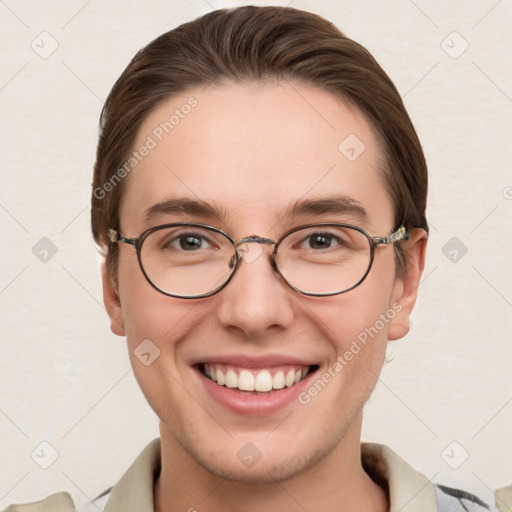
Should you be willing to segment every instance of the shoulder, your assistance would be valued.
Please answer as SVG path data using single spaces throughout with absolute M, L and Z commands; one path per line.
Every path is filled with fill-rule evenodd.
M 498 509 L 502 512 L 512 512 L 512 483 L 510 486 L 500 489 L 496 491 L 496 505 Z
M 84 510 L 79 512 L 103 512 L 108 501 L 112 490 L 112 487 L 103 492 L 91 501 Z
M 434 483 L 412 467 L 387 446 L 373 443 L 362 443 L 362 461 L 364 469 L 375 482 L 387 488 L 390 501 L 390 511 L 399 510 L 403 512 L 416 512 L 420 510 L 427 512 L 497 512 L 494 503 L 494 496 L 490 493 L 484 497 L 478 492 L 471 491 L 454 488 Z M 512 512 L 506 509 L 501 512 Z
M 36 502 L 21 504 L 14 504 L 7 507 L 3 512 L 76 512 L 76 509 L 70 494 L 66 492 L 60 492 L 51 495 L 44 499 Z
M 69 493 L 63 492 L 53 494 L 41 501 L 23 504 L 11 505 L 2 512 L 97 512 L 108 511 L 139 512 L 143 510 L 153 510 L 153 488 L 155 480 L 160 471 L 161 464 L 160 439 L 156 438 L 147 445 L 117 483 L 103 492 L 78 511 Z
M 496 512 L 494 505 L 485 501 L 474 494 L 460 489 L 449 487 L 439 484 L 435 484 L 434 486 L 436 494 L 437 506 L 439 512 L 483 512 L 487 511 L 492 512 Z

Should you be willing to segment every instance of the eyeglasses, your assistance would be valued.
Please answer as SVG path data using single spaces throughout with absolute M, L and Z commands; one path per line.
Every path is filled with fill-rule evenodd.
M 271 266 L 292 289 L 304 295 L 321 297 L 344 293 L 360 285 L 368 274 L 372 266 L 376 245 L 391 244 L 409 238 L 404 226 L 386 237 L 372 236 L 362 228 L 347 224 L 331 223 L 308 224 L 288 231 L 276 241 L 254 235 L 234 240 L 221 229 L 203 224 L 180 222 L 153 227 L 145 231 L 137 238 L 126 238 L 113 228 L 107 231 L 112 244 L 119 242 L 131 245 L 136 249 L 140 267 L 148 282 L 158 291 L 169 296 L 186 299 L 196 299 L 212 296 L 224 288 L 232 278 L 243 259 L 250 263 L 248 248 L 242 249 L 245 244 L 254 243 L 272 246 L 269 258 Z

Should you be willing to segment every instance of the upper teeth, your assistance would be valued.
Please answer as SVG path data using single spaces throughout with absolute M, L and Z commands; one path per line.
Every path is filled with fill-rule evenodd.
M 309 373 L 309 367 L 288 367 L 284 369 L 273 369 L 253 370 L 241 368 L 229 367 L 225 365 L 213 364 L 206 363 L 204 366 L 205 374 L 218 384 L 231 388 L 237 388 L 244 391 L 253 391 L 266 392 L 292 386 L 304 378 Z

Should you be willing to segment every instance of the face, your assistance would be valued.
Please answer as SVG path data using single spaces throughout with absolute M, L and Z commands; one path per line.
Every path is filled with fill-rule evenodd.
M 161 420 L 162 443 L 178 445 L 186 458 L 220 477 L 256 482 L 286 478 L 317 465 L 349 443 L 358 448 L 362 407 L 373 390 L 383 362 L 387 340 L 401 337 L 408 331 L 407 317 L 413 306 L 423 258 L 424 240 L 411 236 L 408 252 L 408 276 L 402 281 L 396 280 L 393 246 L 377 246 L 372 269 L 361 285 L 346 293 L 325 297 L 307 297 L 292 290 L 269 264 L 270 247 L 250 245 L 255 257 L 242 261 L 230 283 L 212 297 L 188 300 L 163 295 L 151 286 L 141 273 L 134 248 L 120 243 L 118 290 L 104 278 L 105 300 L 115 334 L 126 335 L 134 373 L 150 405 Z M 122 235 L 135 238 L 148 228 L 172 222 L 206 223 L 220 228 L 236 239 L 255 234 L 276 240 L 288 230 L 308 223 L 333 222 L 356 224 L 373 235 L 386 236 L 394 229 L 393 209 L 381 173 L 382 150 L 363 115 L 323 90 L 281 82 L 263 84 L 232 84 L 191 90 L 166 102 L 152 112 L 141 127 L 135 146 L 154 145 L 128 176 L 120 214 Z M 227 387 L 211 380 L 212 367 L 217 380 L 234 373 L 240 386 L 248 375 L 267 383 L 269 373 L 275 388 L 288 376 L 285 387 L 264 394 Z M 150 355 L 151 364 L 145 365 L 136 356 L 144 339 Z M 363 142 L 352 152 L 341 143 L 349 136 Z M 172 129 L 161 129 L 178 108 Z M 189 201 L 188 206 L 171 207 L 177 199 Z M 209 208 L 190 208 L 194 201 Z

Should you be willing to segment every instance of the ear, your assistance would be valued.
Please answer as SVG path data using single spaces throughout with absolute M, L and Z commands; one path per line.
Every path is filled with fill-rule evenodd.
M 119 336 L 125 336 L 125 332 L 120 301 L 118 294 L 118 291 L 111 279 L 107 273 L 105 260 L 102 261 L 101 268 L 101 273 L 103 289 L 103 298 L 106 310 L 110 319 L 110 328 L 113 333 Z
M 414 229 L 409 234 L 409 240 L 405 241 L 402 246 L 406 262 L 406 275 L 401 279 L 397 278 L 394 289 L 392 302 L 393 308 L 397 313 L 391 322 L 388 332 L 388 340 L 395 340 L 404 337 L 410 330 L 409 318 L 416 301 L 418 288 L 425 263 L 426 248 L 428 236 L 425 230 L 421 229 Z

